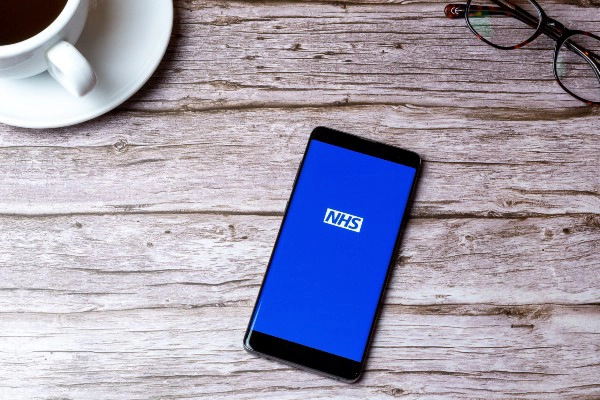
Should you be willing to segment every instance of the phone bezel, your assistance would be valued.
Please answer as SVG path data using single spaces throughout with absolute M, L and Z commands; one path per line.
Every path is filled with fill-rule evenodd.
M 368 355 L 372 338 L 375 331 L 392 268 L 397 257 L 402 235 L 411 209 L 417 182 L 421 167 L 421 158 L 414 152 L 367 139 L 325 127 L 317 127 L 312 132 L 310 136 L 294 181 L 293 187 L 263 279 L 243 342 L 244 348 L 251 353 L 321 374 L 336 379 L 351 383 L 359 380 L 365 365 Z M 360 362 L 339 356 L 253 330 L 252 325 L 260 297 L 271 266 L 272 260 L 280 238 L 281 232 L 286 220 L 290 203 L 294 196 L 297 184 L 312 140 L 316 140 L 347 149 L 415 168 L 416 172 L 410 191 L 409 198 L 397 234 L 393 252 L 387 267 L 385 280 L 380 293 L 378 305 L 371 324 L 369 336 L 364 349 L 362 358 Z

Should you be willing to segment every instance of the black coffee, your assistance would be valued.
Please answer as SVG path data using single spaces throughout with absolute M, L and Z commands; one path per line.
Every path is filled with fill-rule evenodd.
M 0 0 L 0 45 L 7 45 L 17 43 L 25 40 L 39 33 L 51 24 L 59 15 L 65 7 L 67 0 Z

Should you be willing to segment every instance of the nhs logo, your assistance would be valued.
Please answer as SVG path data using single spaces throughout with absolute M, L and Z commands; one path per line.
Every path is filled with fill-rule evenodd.
M 360 232 L 362 226 L 363 218 L 328 208 L 325 214 L 324 223 L 346 229 L 356 232 Z

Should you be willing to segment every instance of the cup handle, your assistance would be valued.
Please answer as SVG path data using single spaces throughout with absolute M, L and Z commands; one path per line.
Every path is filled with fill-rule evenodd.
M 46 58 L 48 63 L 48 73 L 71 94 L 78 97 L 82 97 L 91 91 L 95 86 L 97 82 L 96 74 L 88 62 L 80 52 L 70 43 L 63 41 L 50 48 L 46 54 Z

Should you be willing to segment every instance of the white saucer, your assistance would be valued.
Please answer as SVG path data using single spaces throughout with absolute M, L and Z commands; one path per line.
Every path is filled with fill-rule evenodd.
M 155 71 L 165 53 L 171 34 L 173 23 L 173 0 L 96 0 L 91 2 L 90 12 L 82 35 L 76 46 L 94 68 L 98 77 L 98 83 L 91 93 L 82 98 L 78 99 L 69 94 L 46 73 L 20 80 L 0 80 L 0 122 L 15 126 L 31 128 L 52 128 L 68 126 L 95 118 L 117 107 L 139 90 Z

